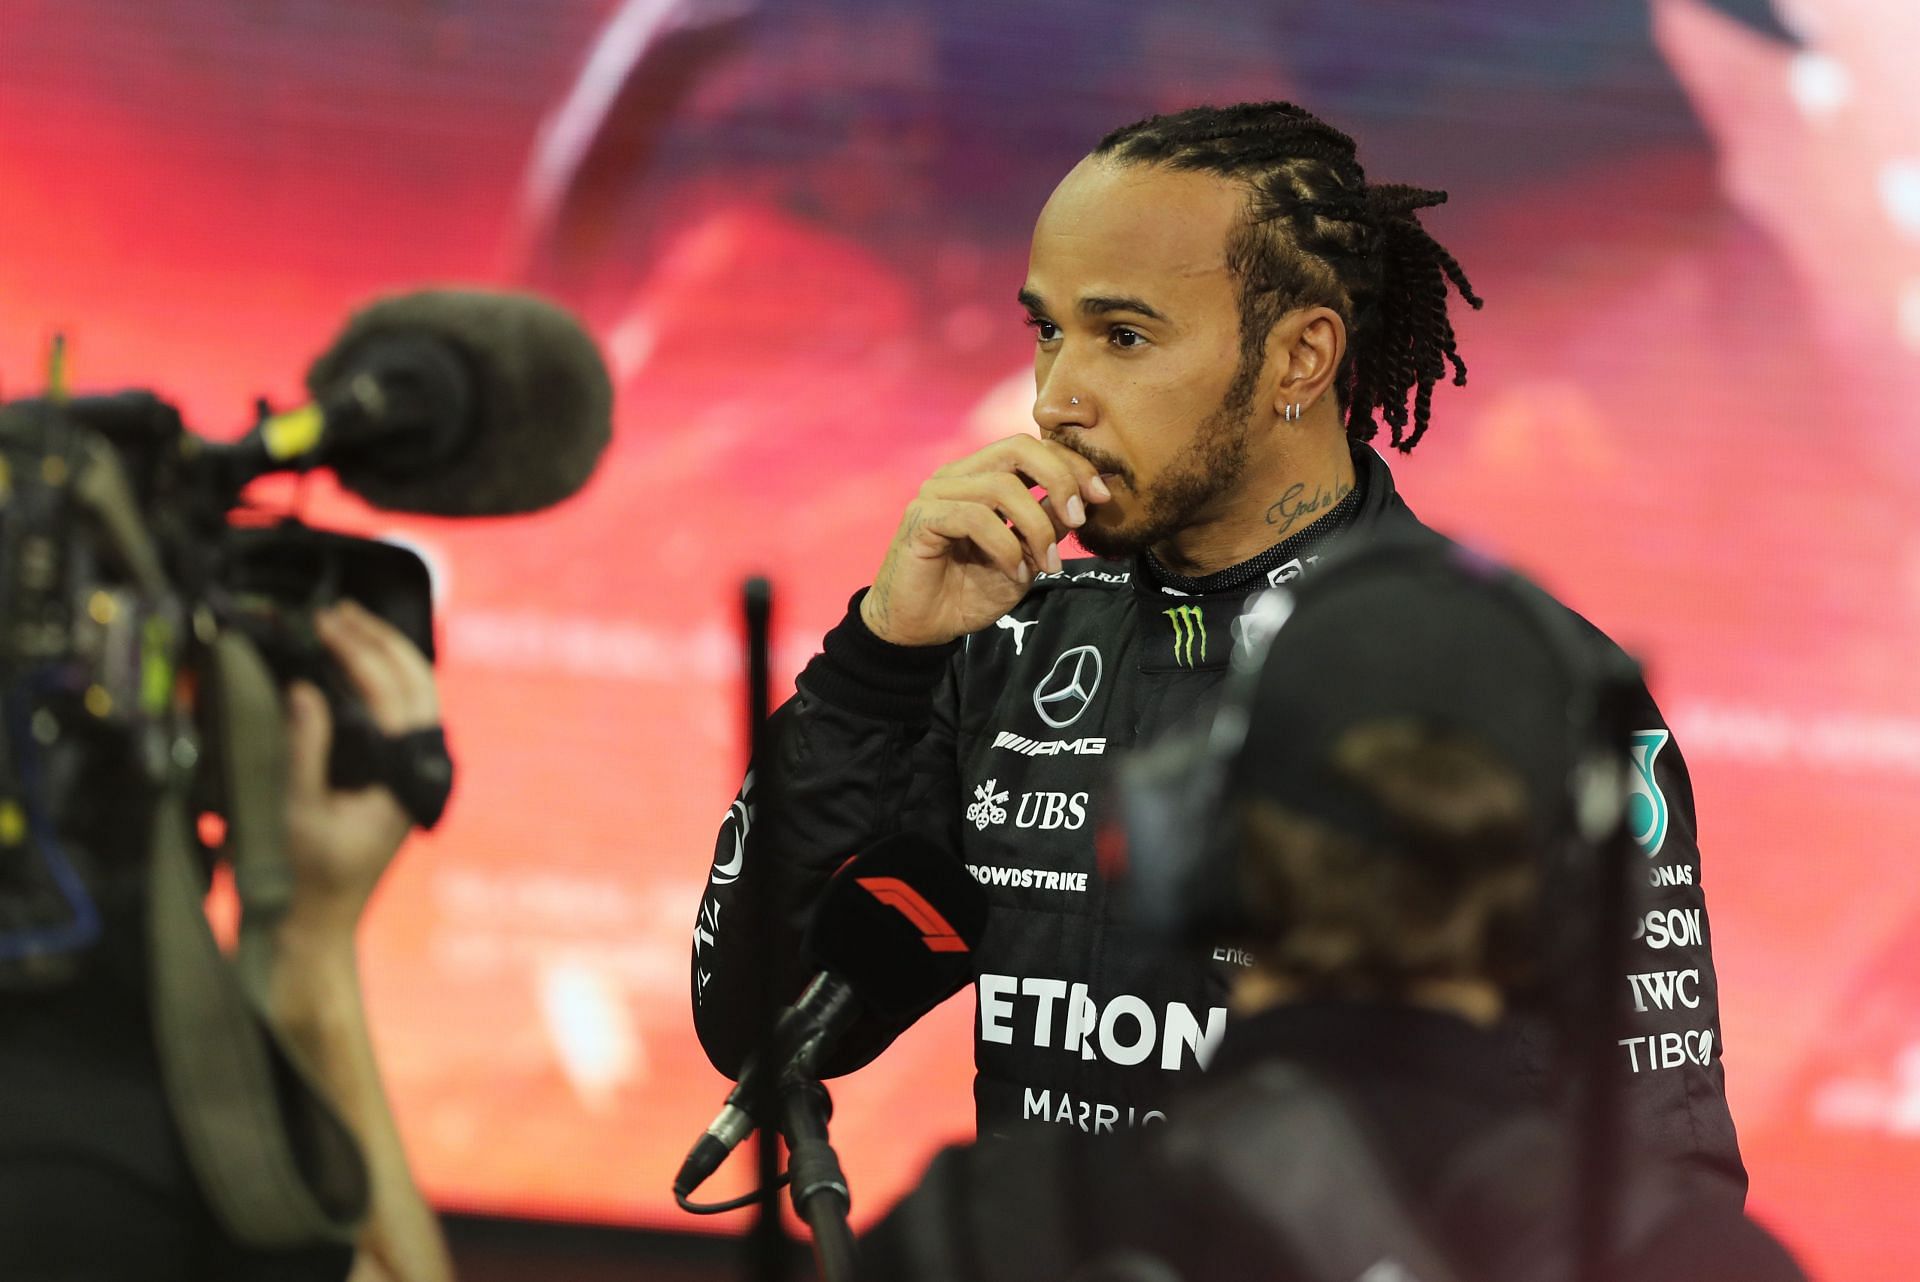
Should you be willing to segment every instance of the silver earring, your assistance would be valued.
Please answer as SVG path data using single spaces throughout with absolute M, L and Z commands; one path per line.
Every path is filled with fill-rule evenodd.
M 1302 408 L 1298 403 L 1289 403 L 1285 406 L 1283 420 L 1290 422 L 1298 420 L 1303 417 Z
M 1070 405 L 1076 406 L 1080 404 L 1079 398 L 1073 396 L 1070 400 Z

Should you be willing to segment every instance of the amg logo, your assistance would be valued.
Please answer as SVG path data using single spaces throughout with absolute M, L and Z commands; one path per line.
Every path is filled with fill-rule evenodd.
M 1660 950 L 1670 947 L 1697 946 L 1704 942 L 1704 936 L 1700 908 L 1655 910 L 1636 921 L 1633 939 L 1644 939 L 1650 949 Z
M 1111 998 L 1103 1008 L 1091 999 L 1087 984 L 1047 978 L 981 974 L 977 980 L 981 1040 L 1011 1045 L 1015 1040 L 1016 998 L 1034 998 L 1031 1021 L 1019 1020 L 1030 1029 L 1031 1046 L 1078 1053 L 1082 1059 L 1131 1066 L 1149 1061 L 1158 1049 L 1158 1065 L 1165 1070 L 1181 1070 L 1188 1060 L 1204 1070 L 1224 1031 L 1226 1008 L 1208 1008 L 1204 1028 L 1195 1010 L 1182 1002 L 1169 1002 L 1159 1014 L 1138 996 L 1123 994 Z
M 1649 869 L 1649 884 L 1654 887 L 1693 886 L 1693 869 L 1687 865 L 1658 865 Z
M 969 872 L 982 885 L 1029 889 L 1053 890 L 1085 893 L 1089 877 L 1086 872 L 1068 872 L 975 865 L 968 865 Z
M 1634 1073 L 1665 1070 L 1691 1064 L 1710 1066 L 1714 1036 L 1712 1029 L 1661 1033 L 1619 1040 L 1618 1045 L 1628 1048 L 1631 1068 Z M 1644 1068 L 1642 1062 L 1642 1048 L 1644 1052 Z
M 1067 754 L 1076 755 L 1105 755 L 1106 741 L 1105 737 L 1093 737 L 1062 741 L 1038 741 L 1008 732 L 1000 732 L 994 742 L 994 748 L 1005 748 L 1030 757 Z
M 1700 974 L 1698 969 L 1681 970 L 1627 975 L 1636 1011 L 1673 1010 L 1676 1002 L 1689 1009 L 1699 1008 L 1700 1000 L 1698 989 Z
M 1050 1090 L 1036 1090 L 1024 1087 L 1023 1119 L 1045 1121 L 1063 1125 L 1075 1125 L 1084 1132 L 1095 1134 L 1110 1132 L 1123 1120 L 1122 1111 L 1119 1106 L 1082 1100 L 1077 1103 L 1064 1091 L 1056 1099 Z M 1129 1127 L 1167 1121 L 1165 1114 L 1157 1109 L 1136 1116 L 1136 1108 L 1129 1106 L 1124 1110 L 1124 1123 Z

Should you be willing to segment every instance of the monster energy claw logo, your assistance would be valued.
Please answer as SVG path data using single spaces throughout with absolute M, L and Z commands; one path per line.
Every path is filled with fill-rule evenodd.
M 1663 729 L 1636 731 L 1631 737 L 1630 754 L 1635 776 L 1629 780 L 1628 826 L 1632 836 L 1649 858 L 1656 855 L 1663 846 L 1668 826 L 1668 805 L 1655 775 L 1655 761 L 1670 739 L 1670 733 Z
M 1201 607 L 1193 605 L 1183 605 L 1162 611 L 1170 619 L 1174 634 L 1174 657 L 1177 664 L 1190 668 L 1195 667 L 1195 645 L 1198 641 L 1198 661 L 1205 662 L 1207 655 L 1207 643 L 1205 622 Z

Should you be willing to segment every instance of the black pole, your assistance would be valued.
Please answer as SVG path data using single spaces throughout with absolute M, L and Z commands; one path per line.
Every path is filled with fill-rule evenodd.
M 742 590 L 746 631 L 749 770 L 764 770 L 771 757 L 767 722 L 770 714 L 770 668 L 772 588 L 768 580 L 758 576 L 747 579 Z M 746 1275 L 753 1282 L 779 1282 L 784 1277 L 787 1250 L 776 1187 L 780 1158 L 777 1126 L 761 1125 L 758 1130 L 756 1145 L 758 1187 L 763 1193 L 746 1241 Z M 761 1097 L 751 1111 L 755 1117 L 769 1121 L 778 1116 L 777 1082 L 772 1074 L 765 1074 Z M 768 939 L 773 934 L 766 895 L 755 898 L 757 918 L 749 924 L 757 939 Z M 777 1006 L 770 969 L 762 967 L 760 1008 L 771 1022 Z M 754 825 L 764 829 L 779 820 L 766 809 L 773 790 L 760 785 Z M 768 1045 L 771 1026 L 763 1029 L 755 1044 Z
M 837 1157 L 828 1140 L 826 1124 L 832 1106 L 824 1088 L 815 1079 L 789 1079 L 784 1088 L 783 1128 L 789 1144 L 790 1193 L 795 1210 L 809 1226 L 820 1282 L 852 1282 L 854 1275 L 854 1239 L 847 1219 L 851 1196 Z

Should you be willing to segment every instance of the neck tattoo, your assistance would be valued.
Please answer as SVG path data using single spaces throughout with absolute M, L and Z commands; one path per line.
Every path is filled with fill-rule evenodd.
M 1310 493 L 1305 483 L 1295 483 L 1284 492 L 1280 499 L 1270 506 L 1266 513 L 1266 522 L 1275 529 L 1275 533 L 1283 535 L 1312 518 L 1331 509 L 1354 490 L 1354 484 L 1342 481 L 1330 487 L 1316 483 Z

